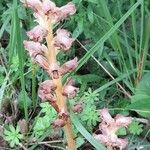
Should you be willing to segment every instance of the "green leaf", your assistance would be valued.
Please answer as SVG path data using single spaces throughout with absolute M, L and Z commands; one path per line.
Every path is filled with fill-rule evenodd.
M 150 98 L 146 98 L 148 99 L 141 99 L 137 101 L 134 102 L 127 107 L 127 109 L 136 111 L 137 113 L 144 117 L 150 117 Z
M 88 18 L 91 23 L 94 23 L 94 14 L 92 9 L 90 5 L 89 4 L 87 11 Z
M 78 137 L 76 140 L 76 144 L 77 148 L 78 148 L 83 145 L 85 141 L 82 137 Z
M 139 135 L 143 130 L 142 127 L 144 126 L 141 124 L 138 123 L 140 122 L 134 121 L 129 125 L 129 128 L 128 128 L 131 134 L 135 135 Z
M 136 89 L 135 95 L 133 96 L 131 100 L 131 104 L 126 108 L 128 109 L 133 109 L 139 114 L 144 117 L 150 117 L 150 82 L 147 81 L 150 81 L 150 73 L 148 73 L 144 75 L 142 79 L 138 85 Z
M 127 134 L 126 131 L 126 129 L 125 128 L 122 128 L 118 129 L 118 130 L 116 134 L 118 135 L 122 135 L 122 136 Z
M 24 101 L 28 102 L 27 103 L 28 108 L 30 105 L 31 107 L 31 103 L 32 103 L 30 98 L 29 98 L 27 93 L 25 90 L 25 93 L 23 89 L 19 94 L 18 99 L 18 104 L 20 109 L 24 109 Z M 24 96 L 24 94 L 25 94 L 25 95 Z

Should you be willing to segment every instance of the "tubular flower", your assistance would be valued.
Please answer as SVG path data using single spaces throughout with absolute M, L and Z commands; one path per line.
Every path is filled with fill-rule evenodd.
M 43 38 L 45 38 L 47 35 L 48 31 L 41 26 L 39 25 L 38 25 L 31 30 L 32 31 L 27 32 L 28 37 L 32 40 L 36 42 L 42 42 Z
M 42 4 L 40 0 L 20 0 L 26 8 L 27 7 L 28 7 L 32 9 L 32 10 L 37 12 L 37 11 L 41 10 L 42 6 Z
M 42 9 L 44 13 L 44 14 L 49 15 L 51 15 L 55 12 L 57 8 L 54 2 L 53 2 L 49 0 L 44 0 L 43 2 Z
M 76 56 L 74 59 L 67 62 L 63 64 L 60 68 L 60 74 L 63 75 L 67 73 L 75 70 L 77 66 L 77 62 L 78 60 Z
M 80 113 L 83 111 L 83 105 L 80 103 L 75 104 L 72 108 L 73 112 Z
M 114 119 L 112 118 L 108 111 L 108 109 L 102 109 L 100 114 L 101 116 L 102 121 L 99 126 L 99 131 L 100 129 L 101 133 L 102 134 L 94 135 L 95 139 L 96 139 L 103 144 L 108 147 L 116 147 L 120 148 L 120 150 L 124 149 L 124 147 L 125 149 L 128 143 L 127 139 L 123 139 L 119 138 L 118 137 L 116 134 L 117 130 L 122 127 L 126 127 L 127 128 L 130 123 L 131 123 L 132 119 L 131 117 L 125 117 L 121 115 L 117 115 Z
M 60 16 L 61 20 L 71 15 L 75 14 L 76 10 L 75 5 L 71 2 L 70 1 L 67 5 L 60 7 L 61 17 Z
M 56 48 L 57 49 L 61 49 L 65 51 L 68 51 L 66 50 L 70 49 L 70 47 L 71 47 L 74 40 L 75 39 L 70 38 L 70 34 L 67 30 L 63 29 L 58 29 L 56 32 L 57 35 L 56 36 L 54 39 L 54 44 Z
M 42 46 L 40 43 L 31 41 L 24 41 L 24 45 L 25 49 L 29 52 L 30 57 L 34 59 L 38 54 L 43 54 L 43 52 L 46 52 L 48 50 L 46 46 L 42 44 Z
M 56 90 L 57 87 L 56 86 L 53 82 L 52 80 L 47 80 L 43 82 L 40 84 L 40 89 L 42 89 L 45 94 L 47 94 L 51 93 L 51 92 Z
M 64 86 L 63 91 L 63 95 L 67 97 L 68 98 L 74 98 L 75 97 L 77 92 L 79 89 L 73 86 L 74 84 L 74 80 L 70 79 L 71 80 L 68 80 Z
M 56 63 L 54 63 L 50 65 L 48 71 L 49 75 L 54 79 L 58 79 L 59 77 L 59 65 Z
M 45 57 L 41 55 L 37 55 L 34 60 L 38 65 L 39 63 L 39 66 L 46 70 L 48 70 L 49 67 L 49 63 L 48 63 L 46 58 Z

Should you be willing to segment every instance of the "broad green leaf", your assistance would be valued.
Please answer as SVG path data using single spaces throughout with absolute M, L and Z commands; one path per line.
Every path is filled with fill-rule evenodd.
M 144 75 L 142 79 L 139 83 L 136 89 L 135 95 L 132 97 L 131 101 L 131 105 L 130 105 L 126 108 L 131 109 L 135 109 L 135 111 L 139 114 L 144 117 L 150 117 L 150 81 L 149 83 L 150 79 L 150 73 L 148 73 Z

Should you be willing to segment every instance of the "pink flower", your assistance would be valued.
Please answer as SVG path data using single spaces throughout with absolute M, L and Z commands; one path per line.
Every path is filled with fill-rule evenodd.
M 109 125 L 109 124 L 114 123 L 114 120 L 109 113 L 108 109 L 104 108 L 106 109 L 102 109 L 100 113 L 101 117 L 101 119 Z
M 42 46 L 40 43 L 31 41 L 24 41 L 24 45 L 25 49 L 29 52 L 30 57 L 34 59 L 37 55 L 42 54 L 44 54 L 42 53 L 48 51 L 48 50 L 46 46 L 42 44 Z
M 50 102 L 55 103 L 56 101 L 56 100 L 53 95 L 54 90 L 57 88 L 55 84 L 54 84 L 52 80 L 47 80 L 39 84 L 38 95 L 43 101 L 45 100 L 49 100 Z
M 52 91 L 56 90 L 57 87 L 56 86 L 53 82 L 52 80 L 46 80 L 40 84 L 40 89 L 42 89 L 43 90 L 45 94 L 51 93 Z
M 119 115 L 119 113 L 115 118 L 116 125 L 123 127 L 127 127 L 130 123 L 131 125 L 132 119 L 131 117 L 124 117 L 123 115 Z
M 77 92 L 79 89 L 73 86 L 73 83 L 75 83 L 71 80 L 73 79 L 69 80 L 68 80 L 64 86 L 63 91 L 63 95 L 67 97 L 68 98 L 74 98 L 75 97 Z
M 48 63 L 46 58 L 45 57 L 41 55 L 37 55 L 34 59 L 34 61 L 40 65 L 43 69 L 48 70 L 49 66 L 49 63 Z
M 48 72 L 50 76 L 54 79 L 58 79 L 59 77 L 59 66 L 56 62 L 55 64 L 51 64 L 49 67 Z
M 71 2 L 70 2 L 66 5 L 59 8 L 61 9 L 59 9 L 61 13 L 60 15 L 62 16 L 60 16 L 61 20 L 69 16 L 70 15 L 71 15 L 75 14 L 76 10 L 76 9 L 75 5 Z
M 61 49 L 65 51 L 68 51 L 66 50 L 70 49 L 70 47 L 71 47 L 74 40 L 71 38 L 70 39 L 70 34 L 67 30 L 63 29 L 58 29 L 56 32 L 57 35 L 56 36 L 54 39 L 54 45 L 57 49 Z
M 110 142 L 107 136 L 100 134 L 97 135 L 95 134 L 93 135 L 96 140 L 105 145 L 110 145 L 108 144 L 112 145 L 108 142 Z
M 100 129 L 101 133 L 102 134 L 94 135 L 95 138 L 106 146 L 109 147 L 117 147 L 121 149 L 121 150 L 125 148 L 126 148 L 126 147 L 128 143 L 127 139 L 123 139 L 119 138 L 118 137 L 116 133 L 117 132 L 119 128 L 124 127 L 126 127 L 131 123 L 132 119 L 131 117 L 125 117 L 121 115 L 118 114 L 115 118 L 114 120 L 110 114 L 109 115 L 108 109 L 102 109 L 100 113 L 102 121 L 99 126 L 99 131 Z
M 46 29 L 48 29 L 48 27 L 45 23 L 46 17 L 43 13 L 37 13 L 39 12 L 33 14 L 35 18 L 35 21 L 42 27 Z
M 43 26 L 37 25 L 39 26 L 34 27 L 31 31 L 27 32 L 28 37 L 32 40 L 36 42 L 41 42 L 43 39 L 44 38 L 47 36 L 48 32 L 47 30 L 42 27 Z
M 60 68 L 60 74 L 63 75 L 67 73 L 75 70 L 77 66 L 77 60 L 78 60 L 76 56 L 74 59 L 67 62 L 63 64 Z
M 71 2 L 66 5 L 59 8 L 60 7 L 56 7 L 56 6 L 53 2 L 46 0 L 45 5 L 43 2 L 43 12 L 47 15 L 50 20 L 51 24 L 52 22 L 53 24 L 58 22 L 64 19 L 70 15 L 73 15 L 76 11 L 75 5 Z
M 65 126 L 66 122 L 62 119 L 59 119 L 59 118 L 55 120 L 52 125 L 53 125 L 54 128 L 61 128 Z
M 74 105 L 73 106 L 72 108 L 73 112 L 80 113 L 83 111 L 83 105 L 80 103 L 78 103 Z
M 116 141 L 116 146 L 120 148 L 120 150 L 121 150 L 125 149 L 128 144 L 128 139 L 124 139 L 118 138 Z
M 42 7 L 43 12 L 46 14 L 54 14 L 52 13 L 56 11 L 56 7 L 55 3 L 50 0 L 44 0 Z
M 40 0 L 20 0 L 26 8 L 27 7 L 28 7 L 37 12 L 38 11 L 40 11 L 42 7 L 42 4 Z
M 69 114 L 66 110 L 62 109 L 61 109 L 58 115 L 59 118 L 65 120 L 66 122 L 69 116 Z

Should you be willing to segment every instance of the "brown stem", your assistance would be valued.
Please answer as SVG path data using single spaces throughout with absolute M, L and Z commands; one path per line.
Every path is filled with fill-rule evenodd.
M 48 47 L 48 53 L 46 54 L 49 64 L 53 64 L 57 63 L 56 57 L 56 53 L 55 49 L 53 45 L 53 32 L 52 25 L 51 23 L 47 21 L 46 23 L 47 23 L 49 27 L 48 28 L 48 36 L 46 38 L 47 43 Z M 57 87 L 56 91 L 55 91 L 57 99 L 57 103 L 59 107 L 60 110 L 63 110 L 67 112 L 66 100 L 64 96 L 62 94 L 63 87 L 61 79 L 61 77 L 57 78 L 59 79 L 53 79 L 54 82 Z M 76 147 L 72 131 L 70 118 L 68 118 L 68 119 L 65 126 L 64 125 L 64 130 L 65 132 L 68 145 L 68 149 L 71 150 L 76 150 Z

